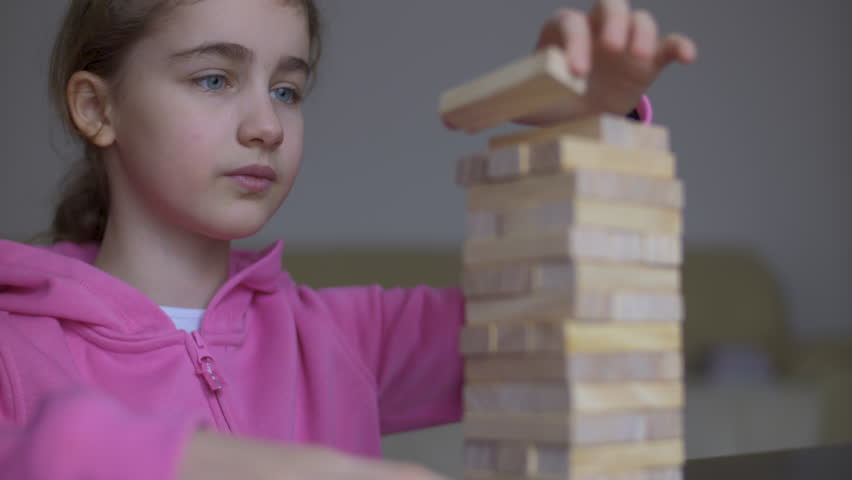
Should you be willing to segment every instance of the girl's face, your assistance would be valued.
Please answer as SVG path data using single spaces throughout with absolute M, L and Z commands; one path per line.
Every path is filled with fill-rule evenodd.
M 130 52 L 121 74 L 120 93 L 114 104 L 115 155 L 106 157 L 114 201 L 122 204 L 118 211 L 151 216 L 183 229 L 217 239 L 242 238 L 256 233 L 276 211 L 287 196 L 299 169 L 303 143 L 303 119 L 300 100 L 308 79 L 309 38 L 306 18 L 300 7 L 283 5 L 282 0 L 206 0 L 179 6 Z M 270 166 L 277 178 L 259 191 L 245 186 L 227 173 L 251 165 Z

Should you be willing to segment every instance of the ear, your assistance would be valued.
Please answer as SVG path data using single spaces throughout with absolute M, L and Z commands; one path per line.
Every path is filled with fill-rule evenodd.
M 79 132 L 93 144 L 103 148 L 110 146 L 115 140 L 115 134 L 109 85 L 100 77 L 89 72 L 80 71 L 73 74 L 68 82 L 66 92 L 69 111 L 71 118 Z

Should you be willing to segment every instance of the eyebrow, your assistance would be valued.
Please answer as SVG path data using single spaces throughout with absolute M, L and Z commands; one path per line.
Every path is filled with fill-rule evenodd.
M 240 44 L 227 42 L 206 42 L 192 48 L 174 53 L 168 57 L 171 62 L 178 62 L 200 56 L 218 56 L 239 63 L 246 64 L 251 62 L 255 57 L 254 51 Z M 310 76 L 312 70 L 308 62 L 302 58 L 293 56 L 283 56 L 279 61 L 275 71 L 286 72 L 302 71 L 306 76 Z

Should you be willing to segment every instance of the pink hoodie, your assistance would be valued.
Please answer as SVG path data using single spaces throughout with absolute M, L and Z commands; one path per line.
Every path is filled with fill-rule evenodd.
M 359 455 L 379 456 L 380 435 L 457 421 L 461 418 L 462 359 L 458 352 L 458 331 L 463 321 L 463 298 L 459 289 L 412 288 L 388 290 L 373 286 L 313 290 L 296 285 L 281 268 L 282 241 L 259 253 L 233 250 L 228 279 L 209 304 L 199 331 L 189 334 L 176 328 L 170 318 L 142 292 L 92 266 L 98 246 L 62 243 L 48 249 L 0 240 L 0 479 L 33 480 L 174 479 L 188 434 L 198 427 L 289 443 L 321 444 Z
M 0 239 L 0 480 L 51 480 L 174 479 L 187 438 L 198 427 L 289 443 L 320 444 L 358 455 L 379 456 L 381 435 L 461 420 L 463 360 L 459 353 L 458 332 L 464 321 L 464 299 L 459 288 L 382 289 L 377 286 L 312 289 L 295 285 L 287 273 L 281 271 L 282 241 L 260 252 L 232 250 L 229 278 L 209 304 L 199 331 L 189 334 L 177 329 L 171 319 L 142 292 L 92 266 L 99 246 L 64 243 L 42 249 Z M 652 122 L 651 102 L 644 96 L 634 114 L 645 124 Z

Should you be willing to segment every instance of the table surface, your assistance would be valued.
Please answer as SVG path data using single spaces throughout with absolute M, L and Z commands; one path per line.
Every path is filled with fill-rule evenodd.
M 687 461 L 684 472 L 686 480 L 842 480 L 852 480 L 852 444 L 838 445 L 743 455 L 695 459 Z

